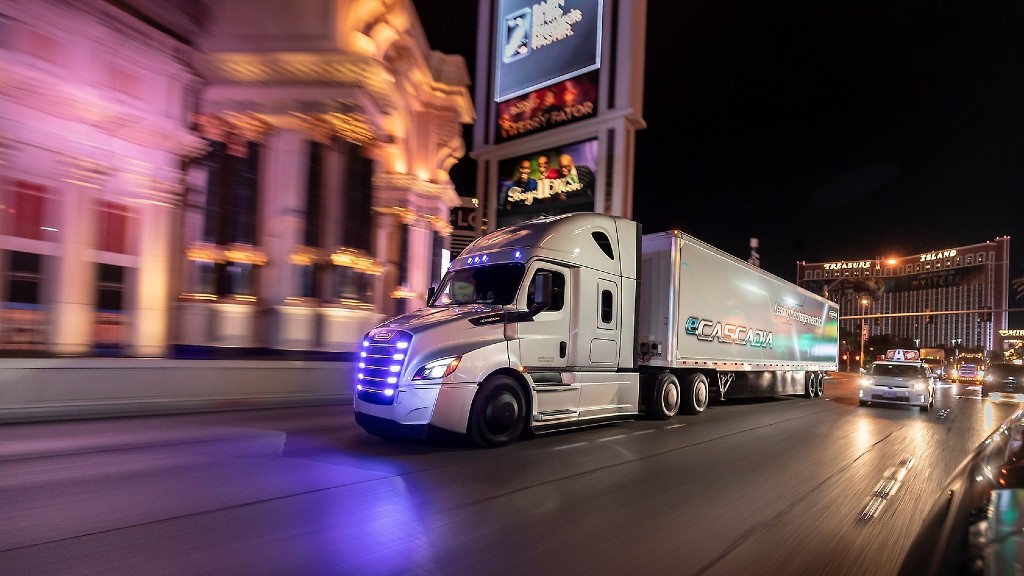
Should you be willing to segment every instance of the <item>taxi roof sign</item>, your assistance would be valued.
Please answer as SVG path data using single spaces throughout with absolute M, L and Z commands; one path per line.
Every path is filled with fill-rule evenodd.
M 890 349 L 886 351 L 885 358 L 886 360 L 895 361 L 905 361 L 909 362 L 920 361 L 920 356 L 919 351 L 911 349 Z

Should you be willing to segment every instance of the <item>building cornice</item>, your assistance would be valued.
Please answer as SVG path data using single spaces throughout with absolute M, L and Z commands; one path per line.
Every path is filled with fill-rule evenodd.
M 232 52 L 207 54 L 199 57 L 199 65 L 207 79 L 214 84 L 266 85 L 271 84 L 325 84 L 362 87 L 369 92 L 385 111 L 395 108 L 395 79 L 383 62 L 369 57 L 337 53 L 278 52 L 264 53 L 240 53 Z
M 177 156 L 189 157 L 193 156 L 204 150 L 205 142 L 185 128 L 163 118 L 142 114 L 138 110 L 112 102 L 93 88 L 78 86 L 10 64 L 5 57 L 0 59 L 0 98 L 7 99 L 20 105 L 64 120 L 82 123 L 111 136 L 147 148 L 161 150 Z M 7 51 L 0 51 L 0 56 L 4 56 Z

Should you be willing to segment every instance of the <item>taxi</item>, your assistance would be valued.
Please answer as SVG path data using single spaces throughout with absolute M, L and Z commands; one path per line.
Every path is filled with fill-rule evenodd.
M 888 351 L 885 359 L 874 362 L 863 374 L 860 381 L 858 401 L 861 406 L 878 403 L 917 406 L 923 411 L 927 411 L 934 407 L 936 379 L 929 365 L 924 362 L 915 354 L 908 353 L 902 354 L 898 351 Z

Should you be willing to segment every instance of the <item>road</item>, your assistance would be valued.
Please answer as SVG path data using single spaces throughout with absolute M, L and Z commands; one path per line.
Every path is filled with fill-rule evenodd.
M 483 450 L 459 443 L 393 443 L 369 436 L 355 425 L 348 405 L 0 426 L 0 574 L 267 574 L 400 575 L 645 574 L 894 574 L 910 539 L 953 469 L 993 429 L 1020 407 L 960 395 L 961 390 L 942 386 L 933 412 L 903 407 L 857 407 L 855 378 L 840 373 L 826 381 L 825 397 L 715 403 L 701 416 L 610 425 L 527 438 L 505 449 Z

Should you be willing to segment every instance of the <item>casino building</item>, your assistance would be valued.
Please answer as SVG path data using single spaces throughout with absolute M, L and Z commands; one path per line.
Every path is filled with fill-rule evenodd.
M 869 316 L 864 323 L 869 336 L 883 334 L 914 340 L 921 347 L 998 350 L 1004 348 L 1000 333 L 1007 330 L 1010 285 L 1009 264 L 1010 237 L 1004 236 L 988 242 L 934 251 L 910 256 L 816 263 L 798 262 L 797 269 L 798 284 L 810 291 L 825 295 L 839 304 L 841 317 Z M 862 320 L 857 318 L 841 320 L 841 327 L 854 332 L 861 332 Z
M 0 1 L 0 353 L 167 355 L 183 349 L 269 349 L 338 352 L 354 350 L 366 329 L 387 316 L 423 305 L 430 282 L 438 278 L 451 231 L 450 210 L 462 204 L 448 171 L 465 152 L 462 127 L 475 121 L 465 59 L 431 50 L 411 0 L 222 0 Z

